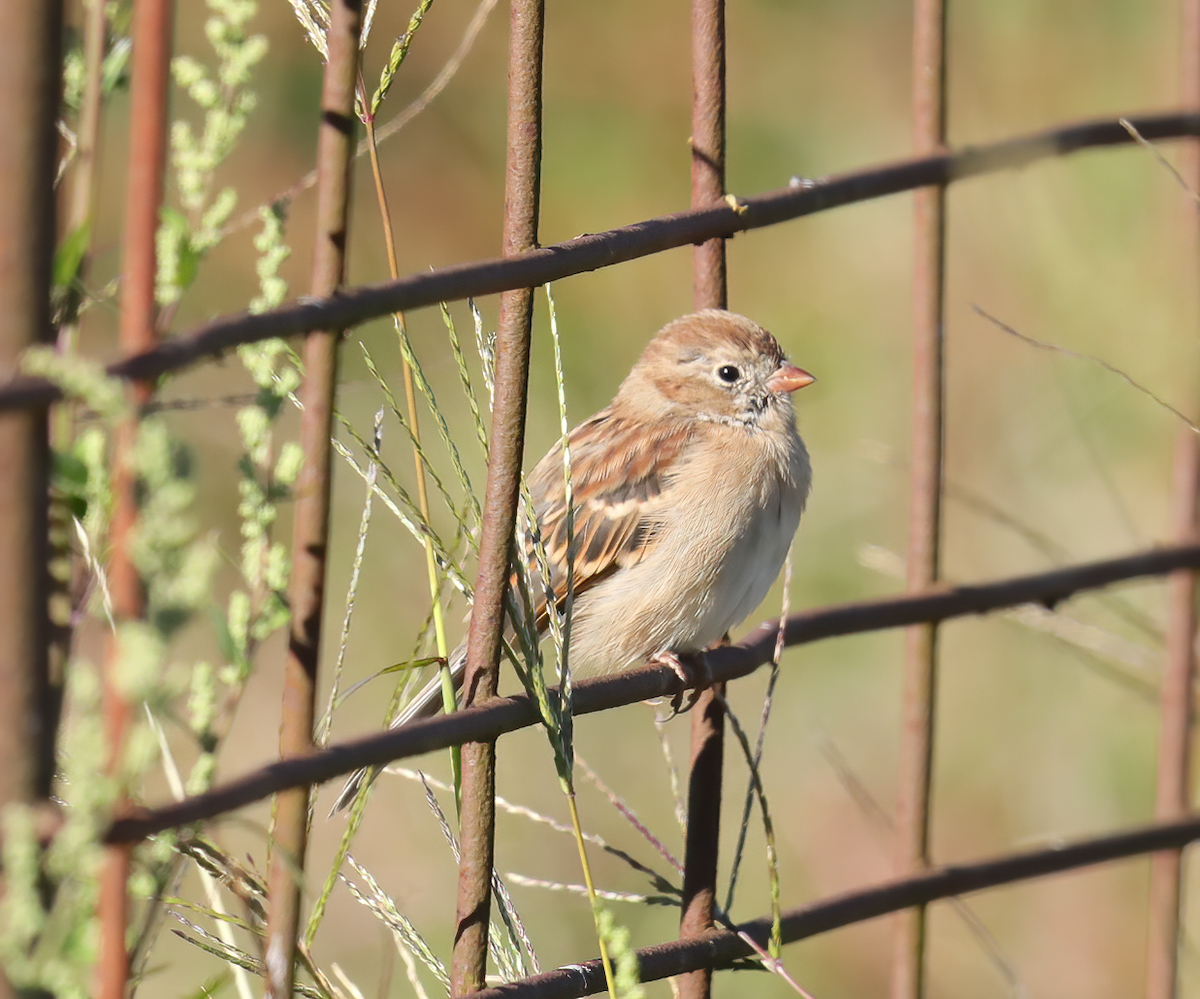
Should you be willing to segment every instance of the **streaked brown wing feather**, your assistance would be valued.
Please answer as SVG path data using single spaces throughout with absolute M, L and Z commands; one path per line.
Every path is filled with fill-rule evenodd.
M 694 433 L 694 425 L 674 422 L 648 431 L 606 409 L 575 429 L 570 436 L 572 479 L 574 495 L 574 564 L 576 597 L 621 567 L 631 566 L 642 560 L 657 542 L 663 491 L 669 483 L 673 469 Z M 547 554 L 555 600 L 560 602 L 566 597 L 568 528 L 561 446 L 556 446 L 538 463 L 530 477 L 530 489 Z M 536 608 L 539 627 L 544 626 L 545 601 Z

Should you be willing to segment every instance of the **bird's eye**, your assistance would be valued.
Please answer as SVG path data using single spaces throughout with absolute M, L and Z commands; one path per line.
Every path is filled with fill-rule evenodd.
M 717 373 L 720 379 L 727 383 L 733 383 L 739 378 L 740 374 L 739 369 L 732 365 L 724 365 L 719 368 Z

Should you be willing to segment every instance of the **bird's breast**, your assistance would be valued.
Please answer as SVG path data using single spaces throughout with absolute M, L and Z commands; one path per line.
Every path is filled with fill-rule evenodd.
M 674 468 L 663 495 L 671 494 L 655 527 L 657 542 L 644 559 L 597 584 L 577 601 L 570 655 L 583 672 L 605 672 L 637 665 L 662 651 L 693 652 L 710 646 L 758 607 L 778 575 L 803 509 L 809 482 L 808 459 L 799 439 L 759 440 L 766 435 L 731 434 L 717 446 L 700 448 Z

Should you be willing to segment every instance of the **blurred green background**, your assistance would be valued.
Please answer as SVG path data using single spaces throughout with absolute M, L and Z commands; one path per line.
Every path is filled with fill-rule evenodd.
M 1173 417 L 1107 371 L 1021 344 L 976 315 L 976 304 L 1026 334 L 1103 358 L 1178 407 L 1192 409 L 1197 365 L 1196 267 L 1185 215 L 1196 207 L 1144 149 L 1084 153 L 956 185 L 949 194 L 946 577 L 967 582 L 1126 552 L 1167 540 Z M 907 531 L 911 200 L 901 195 L 739 236 L 729 244 L 731 306 L 771 328 L 794 360 L 820 379 L 796 399 L 816 483 L 795 547 L 793 609 L 889 593 L 901 586 L 864 548 L 903 553 Z M 955 862 L 1147 821 L 1151 813 L 1160 643 L 1090 596 L 1060 609 L 1108 634 L 1100 657 L 1008 617 L 955 622 L 944 628 L 932 845 L 938 861 Z M 548 243 L 687 207 L 689 189 L 690 57 L 688 4 L 548 3 L 541 241 Z M 909 6 L 885 0 L 798 3 L 746 0 L 728 9 L 729 189 L 744 195 L 909 154 Z M 890 836 L 858 791 L 892 812 L 902 635 L 891 632 L 821 643 L 786 653 L 763 768 L 779 841 L 785 907 L 890 876 Z M 1176 105 L 1178 4 L 1129 0 L 965 0 L 950 6 L 949 134 L 954 145 L 986 142 L 1065 121 Z M 995 939 L 986 947 L 947 903 L 932 907 L 930 995 L 1126 996 L 1142 988 L 1147 864 L 1139 860 L 987 893 L 968 901 Z M 446 92 L 380 151 L 405 273 L 498 254 L 503 197 L 507 10 L 500 4 Z M 559 282 L 556 295 L 573 423 L 605 405 L 650 334 L 691 305 L 690 250 L 682 249 Z M 260 106 L 220 181 L 237 187 L 241 212 L 269 199 L 312 168 L 322 65 L 283 0 L 270 0 L 254 22 L 272 46 L 254 75 Z M 391 775 L 379 782 L 353 852 L 448 961 L 457 869 L 416 783 Z M 377 504 L 348 651 L 350 681 L 407 658 L 429 606 L 422 549 Z M 578 752 L 678 856 L 682 847 L 652 707 L 635 706 L 578 722 Z M 890 926 L 882 919 L 787 948 L 784 961 L 795 979 L 821 999 L 884 991 Z M 336 964 L 369 996 L 391 975 L 390 995 L 412 994 L 386 932 L 339 886 L 313 953 L 324 969 Z M 216 404 L 171 419 L 199 456 L 200 519 L 236 553 L 236 410 Z M 282 646 L 267 646 L 222 756 L 221 777 L 231 778 L 272 759 L 277 741 Z M 256 290 L 251 228 L 236 232 L 205 262 L 173 325 L 178 331 L 245 306 Z M 511 890 L 547 969 L 597 952 L 585 900 L 517 885 Z M 427 16 L 379 119 L 384 122 L 423 90 L 458 44 L 476 3 L 440 0 Z M 542 733 L 528 730 L 500 742 L 498 782 L 502 796 L 565 821 L 566 810 Z M 497 869 L 560 882 L 580 881 L 572 841 L 522 818 L 499 818 Z M 419 352 L 480 487 L 484 473 L 438 312 L 427 309 L 407 317 Z M 390 321 L 379 320 L 346 336 L 340 406 L 365 435 L 382 400 L 361 359 L 360 339 L 398 385 L 399 358 Z M 117 95 L 104 141 L 97 281 L 118 269 L 127 94 Z M 361 480 L 338 465 L 327 647 L 332 662 L 363 497 Z M 366 159 L 356 165 L 349 280 L 356 285 L 388 276 Z M 539 298 L 526 464 L 555 440 L 557 419 L 544 299 Z M 164 933 L 143 996 L 189 995 L 220 963 Z M 667 866 L 585 779 L 579 780 L 584 825 L 653 866 Z M 199 367 L 170 382 L 168 398 L 213 399 L 249 383 L 234 359 Z M 733 915 L 748 919 L 768 911 L 762 830 L 754 820 Z M 377 728 L 393 681 L 382 678 L 351 699 L 335 720 L 335 739 Z M 311 192 L 297 199 L 288 223 L 292 296 L 306 292 L 314 204 Z M 263 862 L 267 805 L 222 822 L 214 833 L 233 855 Z M 676 935 L 675 910 L 612 903 L 638 947 Z M 319 793 L 308 870 L 314 888 L 324 877 L 344 823 L 323 818 L 336 788 Z M 363 62 L 370 82 L 412 11 L 383 0 Z M 745 769 L 731 744 L 726 772 L 723 883 L 741 809 Z M 209 62 L 202 4 L 179 5 L 177 50 Z M 718 996 L 790 995 L 771 975 L 721 976 Z M 84 334 L 88 352 L 113 357 L 115 314 L 93 310 Z M 1162 625 L 1163 586 L 1145 582 L 1120 588 L 1122 598 Z M 757 719 L 765 675 L 736 683 L 730 697 L 749 727 Z M 645 881 L 597 853 L 602 887 L 644 892 Z M 408 482 L 412 458 L 392 423 L 383 438 L 392 467 Z M 211 636 L 200 625 L 189 632 L 181 658 L 216 657 Z M 686 760 L 688 718 L 664 727 L 676 761 Z M 1200 994 L 1195 948 L 1185 947 L 1182 994 Z M 441 754 L 412 762 L 444 778 L 448 764 Z M 748 625 L 780 611 L 778 589 Z M 463 304 L 452 306 L 461 334 L 471 336 Z M 192 115 L 190 102 L 176 94 L 175 114 Z M 479 302 L 490 327 L 497 301 Z M 449 612 L 456 640 L 463 607 Z

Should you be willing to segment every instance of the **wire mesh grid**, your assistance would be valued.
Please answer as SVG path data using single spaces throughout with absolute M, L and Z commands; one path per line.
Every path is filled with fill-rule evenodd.
M 940 1 L 918 0 L 913 11 L 915 158 L 749 196 L 725 195 L 725 11 L 722 2 L 695 0 L 693 14 L 692 209 L 542 248 L 537 238 L 542 132 L 542 3 L 512 0 L 504 258 L 439 268 L 367 287 L 342 288 L 348 176 L 362 4 L 336 2 L 327 18 L 322 134 L 317 181 L 320 227 L 333 258 L 317 258 L 312 297 L 254 314 L 223 317 L 158 343 L 122 339 L 125 356 L 107 371 L 131 383 L 134 407 L 146 407 L 152 379 L 247 344 L 301 333 L 307 338 L 303 496 L 316 498 L 309 513 L 297 508 L 293 551 L 321 554 L 307 567 L 297 558 L 292 581 L 290 655 L 300 689 L 285 693 L 284 717 L 293 725 L 278 762 L 157 809 L 120 804 L 102 837 L 114 860 L 99 901 L 104 934 L 97 991 L 123 996 L 129 975 L 125 900 L 129 844 L 280 794 L 262 961 L 271 995 L 291 995 L 297 966 L 314 971 L 297 934 L 311 786 L 363 768 L 459 744 L 465 748 L 458 913 L 450 981 L 453 994 L 580 996 L 606 987 L 602 961 L 588 961 L 487 990 L 485 982 L 495 829 L 494 743 L 500 736 L 543 720 L 530 696 L 495 697 L 504 596 L 508 586 L 528 388 L 532 286 L 680 246 L 694 246 L 694 306 L 727 305 L 725 243 L 731 236 L 850 203 L 915 189 L 917 193 L 908 595 L 823 608 L 765 624 L 745 640 L 709 654 L 714 684 L 694 710 L 681 939 L 636 951 L 640 980 L 676 976 L 680 995 L 709 995 L 713 970 L 750 958 L 779 971 L 771 940 L 793 942 L 837 926 L 907 909 L 895 932 L 891 994 L 910 998 L 927 993 L 927 902 L 1122 857 L 1153 853 L 1146 994 L 1157 997 L 1178 994 L 1182 847 L 1200 835 L 1200 821 L 1190 818 L 1189 756 L 1194 682 L 1197 454 L 1195 426 L 1178 427 L 1169 546 L 970 587 L 944 584 L 939 549 L 944 533 L 946 187 L 954 182 L 1095 147 L 1200 135 L 1200 114 L 1183 112 L 1070 124 L 988 146 L 946 150 L 946 8 Z M 317 747 L 312 736 L 329 517 L 330 439 L 339 331 L 389 313 L 502 292 L 495 356 L 491 441 L 468 660 L 468 688 L 483 691 L 465 710 L 381 734 Z M 939 624 L 953 618 L 1033 604 L 1052 608 L 1068 597 L 1133 578 L 1170 575 L 1154 826 L 942 869 L 929 849 Z M 723 684 L 771 662 L 779 636 L 788 647 L 834 636 L 907 626 L 901 773 L 897 787 L 895 880 L 740 925 L 714 925 L 722 776 Z M 1 440 L 9 467 L 27 469 L 7 502 L 36 525 L 45 516 L 48 469 L 28 459 L 31 432 L 24 415 L 63 397 L 65 381 L 28 374 L 0 386 L 0 405 L 15 436 Z M 134 42 L 133 96 L 146 126 L 165 124 L 165 50 L 149 52 L 151 34 L 169 38 L 169 1 L 137 0 Z M 576 716 L 679 692 L 679 679 L 667 668 L 650 666 L 620 676 L 579 682 L 571 695 Z M 161 134 L 139 153 L 133 129 L 130 155 L 157 183 L 131 182 L 127 254 L 152 252 L 163 175 Z M 52 718 L 43 693 L 47 639 L 14 633 L 10 685 L 16 717 Z M 2 223 L 50 232 L 46 163 L 29 171 L 5 162 L 9 201 L 42 207 L 41 220 Z M 1183 28 L 1181 105 L 1200 107 L 1200 4 L 1187 0 Z M 117 543 L 108 570 L 117 620 L 136 620 L 148 614 L 137 579 L 124 571 Z M 127 277 L 121 308 L 132 328 L 154 330 L 152 289 Z M 9 325 L 13 348 L 48 338 L 44 305 L 25 303 Z M 49 14 L 9 26 L 8 37 L 31 39 L 27 51 L 42 54 L 59 26 Z M 45 751 L 33 736 L 6 750 L 13 773 L 47 772 Z M 44 261 L 30 273 L 5 272 L 4 288 L 32 287 L 48 302 L 50 275 Z M 16 69 L 43 99 L 57 87 L 41 59 Z M 4 613 L 17 622 L 40 587 L 6 586 Z M 32 134 L 43 124 L 14 118 L 23 92 L 0 88 L 11 131 Z M 129 705 L 112 693 L 109 751 L 121 745 Z M 21 580 L 47 579 L 45 551 L 22 551 Z M 45 778 L 6 790 L 6 801 L 35 801 L 47 795 Z M 1200 161 L 1189 140 L 1181 178 L 1194 190 L 1200 185 Z M 32 439 L 47 439 L 46 426 L 37 423 Z

